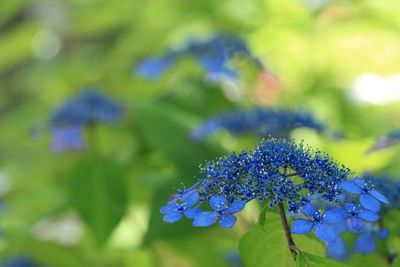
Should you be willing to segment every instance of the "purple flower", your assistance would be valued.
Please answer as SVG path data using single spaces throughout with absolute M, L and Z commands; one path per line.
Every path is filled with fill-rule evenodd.
M 318 238 L 326 242 L 334 242 L 337 237 L 334 227 L 327 225 L 328 224 L 335 224 L 340 223 L 343 219 L 343 211 L 338 208 L 333 208 L 326 211 L 324 213 L 316 208 L 313 204 L 309 203 L 304 206 L 303 213 L 308 219 L 298 219 L 293 222 L 292 227 L 292 232 L 295 234 L 306 234 L 313 231 Z
M 380 210 L 381 206 L 380 202 L 387 204 L 389 203 L 388 199 L 382 194 L 367 184 L 360 178 L 356 178 L 352 181 L 348 180 L 341 183 L 341 188 L 346 191 L 353 194 L 360 194 L 359 199 L 360 204 L 365 208 L 375 212 L 377 212 Z
M 160 213 L 164 214 L 163 219 L 166 222 L 173 223 L 178 221 L 184 216 L 192 220 L 199 212 L 201 212 L 200 208 L 196 207 L 194 208 L 190 208 L 198 202 L 199 198 L 199 194 L 197 190 L 191 190 L 181 194 L 177 197 L 172 199 L 168 204 L 160 208 Z
M 219 223 L 221 227 L 228 228 L 232 228 L 236 222 L 236 218 L 233 214 L 241 211 L 247 202 L 236 200 L 231 203 L 223 196 L 212 196 L 209 201 L 211 207 L 215 211 L 206 211 L 198 213 L 195 217 L 192 225 L 198 227 L 206 227 L 211 225 L 215 223 L 219 219 L 220 219 Z

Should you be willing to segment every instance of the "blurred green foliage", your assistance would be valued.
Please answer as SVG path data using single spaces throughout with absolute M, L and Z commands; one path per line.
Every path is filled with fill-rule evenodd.
M 371 171 L 384 171 L 400 176 L 396 147 L 368 156 L 363 155 L 375 138 L 400 124 L 400 110 L 397 102 L 381 106 L 354 102 L 349 95 L 350 87 L 357 76 L 363 73 L 386 75 L 400 73 L 399 0 L 322 0 L 318 1 L 266 0 L 191 1 L 173 0 L 146 1 L 66 0 L 0 0 L 0 200 L 6 204 L 0 215 L 0 259 L 19 254 L 28 255 L 44 266 L 241 266 L 236 260 L 229 260 L 229 253 L 238 254 L 239 239 L 255 224 L 254 215 L 258 209 L 245 211 L 234 230 L 210 229 L 193 229 L 187 221 L 172 225 L 163 222 L 159 209 L 181 183 L 190 184 L 198 173 L 198 165 L 231 151 L 251 147 L 258 141 L 253 139 L 236 139 L 223 131 L 197 144 L 190 139 L 190 129 L 209 116 L 233 107 L 265 104 L 307 108 L 333 128 L 343 131 L 348 138 L 337 141 L 301 130 L 292 133 L 294 137 L 327 152 L 356 172 Z M 239 61 L 237 67 L 246 74 L 242 86 L 242 97 L 236 101 L 229 100 L 218 85 L 206 83 L 200 70 L 191 62 L 183 62 L 172 68 L 160 80 L 152 82 L 132 74 L 132 65 L 144 57 L 161 53 L 169 48 L 184 44 L 188 38 L 208 36 L 220 31 L 243 37 L 279 80 L 280 86 L 274 95 L 258 94 L 254 69 Z M 57 105 L 86 86 L 93 86 L 125 104 L 124 120 L 115 125 L 98 127 L 94 133 L 87 133 L 88 149 L 83 152 L 53 154 L 50 149 L 51 137 L 47 119 Z M 275 239 L 266 241 L 267 236 L 258 225 L 243 238 L 240 244 L 260 242 L 260 249 L 266 254 L 273 242 L 279 243 L 283 237 L 272 230 L 267 231 Z M 392 232 L 389 242 L 391 253 L 399 253 L 400 247 L 398 213 L 387 223 Z M 355 256 L 354 266 L 387 266 L 376 254 L 367 257 Z M 271 258 L 263 259 L 247 254 L 241 256 L 246 266 L 261 266 L 261 261 L 271 265 Z M 304 258 L 318 266 L 320 258 L 305 254 Z M 324 254 L 304 250 L 319 257 Z M 285 255 L 275 255 L 277 261 Z M 248 245 L 251 252 L 258 253 Z

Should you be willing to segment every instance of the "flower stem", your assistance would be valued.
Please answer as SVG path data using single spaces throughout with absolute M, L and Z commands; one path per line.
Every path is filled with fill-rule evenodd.
M 284 229 L 288 245 L 290 251 L 292 255 L 294 260 L 296 260 L 298 252 L 298 250 L 296 246 L 292 237 L 290 228 L 287 220 L 283 203 L 280 203 L 278 206 L 279 212 L 281 219 L 282 225 Z

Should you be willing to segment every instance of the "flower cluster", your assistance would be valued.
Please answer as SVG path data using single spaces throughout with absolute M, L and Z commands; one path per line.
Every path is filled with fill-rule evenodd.
M 353 180 L 345 180 L 339 184 L 343 192 L 338 203 L 330 203 L 322 202 L 316 199 L 315 204 L 308 204 L 301 210 L 306 218 L 297 219 L 292 226 L 293 233 L 298 234 L 304 234 L 308 233 L 313 229 L 315 234 L 327 244 L 329 256 L 338 260 L 344 260 L 350 255 L 352 251 L 346 247 L 344 240 L 340 237 L 344 232 L 347 232 L 359 235 L 355 243 L 355 251 L 365 254 L 375 251 L 375 238 L 384 238 L 387 230 L 383 229 L 379 229 L 376 223 L 381 217 L 377 214 L 381 209 L 381 203 L 389 204 L 389 200 L 385 196 L 375 189 L 369 179 L 362 179 L 357 177 Z M 316 209 L 315 205 L 321 206 L 324 211 Z
M 122 107 L 120 104 L 109 99 L 100 93 L 92 89 L 86 89 L 74 97 L 61 104 L 53 113 L 50 119 L 50 125 L 52 129 L 53 137 L 53 151 L 60 152 L 68 149 L 79 150 L 84 147 L 84 142 L 82 136 L 84 127 L 97 124 L 98 123 L 109 123 L 119 120 L 122 115 Z
M 198 127 L 193 130 L 191 134 L 193 139 L 200 140 L 220 129 L 225 129 L 234 135 L 238 135 L 249 134 L 263 137 L 272 136 L 274 137 L 289 138 L 290 133 L 294 128 L 304 127 L 314 129 L 319 132 L 322 132 L 325 128 L 325 126 L 314 118 L 311 113 L 304 111 L 298 111 L 282 108 L 278 109 L 257 107 L 257 108 L 238 110 L 224 113 L 220 115 L 212 117 L 204 122 Z
M 396 129 L 389 132 L 384 136 L 382 136 L 376 140 L 376 142 L 368 149 L 366 153 L 368 154 L 381 150 L 391 147 L 394 144 L 400 140 L 400 129 Z
M 210 81 L 219 81 L 225 78 L 237 78 L 238 74 L 237 72 L 230 64 L 231 58 L 238 56 L 245 58 L 255 65 L 258 69 L 264 69 L 259 59 L 252 55 L 245 42 L 238 38 L 222 34 L 219 34 L 208 40 L 202 41 L 189 41 L 186 46 L 178 50 L 170 51 L 163 55 L 148 58 L 141 61 L 134 68 L 134 72 L 150 79 L 157 79 L 172 65 L 181 58 L 187 56 L 191 56 L 195 57 L 198 63 L 206 72 L 206 79 Z
M 175 222 L 184 216 L 193 220 L 193 226 L 208 226 L 219 220 L 221 227 L 232 227 L 236 220 L 234 214 L 243 209 L 246 203 L 254 199 L 267 202 L 270 208 L 286 202 L 290 212 L 298 212 L 309 203 L 312 197 L 318 194 L 320 198 L 334 203 L 339 201 L 342 194 L 341 183 L 346 180 L 349 173 L 348 169 L 336 163 L 325 154 L 318 151 L 313 151 L 303 145 L 290 140 L 269 139 L 264 141 L 253 151 L 243 152 L 239 154 L 233 153 L 216 161 L 210 162 L 201 168 L 201 176 L 197 183 L 187 189 L 181 188 L 160 211 L 164 214 L 164 220 L 168 222 Z M 203 211 L 202 207 L 207 205 L 211 206 L 212 211 Z

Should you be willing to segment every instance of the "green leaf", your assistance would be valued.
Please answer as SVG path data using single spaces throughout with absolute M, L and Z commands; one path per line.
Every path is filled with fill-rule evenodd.
M 240 255 L 246 267 L 272 266 L 277 267 L 294 267 L 295 263 L 289 250 L 284 231 L 278 214 L 267 212 L 265 218 L 264 226 L 257 225 L 241 239 L 239 245 Z
M 298 257 L 297 263 L 296 267 L 343 267 L 347 266 L 347 265 L 325 257 L 316 256 L 302 251 Z
M 92 231 L 96 240 L 100 243 L 106 241 L 113 229 L 117 226 L 125 212 L 126 208 L 126 197 L 122 179 L 121 168 L 115 165 L 111 160 L 94 155 L 86 155 L 76 166 L 72 179 L 70 189 L 70 196 L 72 204 L 79 212 L 84 220 Z
M 158 150 L 165 154 L 167 158 L 175 164 L 179 172 L 187 182 L 192 182 L 194 176 L 198 174 L 199 170 L 198 166 L 207 160 L 211 160 L 221 155 L 222 151 L 213 147 L 191 140 L 190 135 L 190 129 L 194 124 L 195 118 L 187 113 L 170 105 L 159 103 L 140 103 L 138 102 L 134 104 L 134 111 L 133 115 L 135 124 L 138 130 L 142 135 L 147 145 L 153 149 Z

